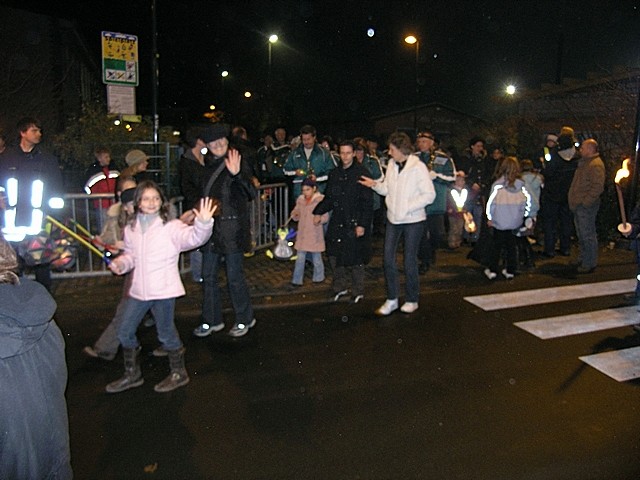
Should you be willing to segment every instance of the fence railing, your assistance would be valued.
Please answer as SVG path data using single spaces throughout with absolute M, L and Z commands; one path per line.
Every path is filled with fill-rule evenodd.
M 259 186 L 257 199 L 251 203 L 250 211 L 252 242 L 254 251 L 269 247 L 274 244 L 277 239 L 277 229 L 287 222 L 289 214 L 288 190 L 285 183 Z M 102 223 L 106 213 L 106 209 L 102 207 L 102 199 L 114 199 L 112 194 L 93 194 L 65 194 L 65 208 L 55 216 L 58 220 L 66 224 L 71 229 L 82 235 L 82 227 L 94 235 L 98 235 L 102 228 Z M 52 273 L 52 278 L 66 278 L 111 275 L 103 260 L 94 253 L 81 245 L 77 245 L 77 256 L 75 264 L 68 270 Z M 188 255 L 182 254 L 180 260 L 180 269 L 184 272 L 189 270 Z M 178 216 L 182 213 L 182 197 L 175 197 L 170 200 L 175 205 Z

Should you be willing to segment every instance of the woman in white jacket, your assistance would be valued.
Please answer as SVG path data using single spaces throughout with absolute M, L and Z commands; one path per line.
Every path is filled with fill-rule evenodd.
M 360 183 L 371 188 L 376 192 L 386 197 L 385 202 L 387 209 L 387 221 L 384 246 L 384 268 L 387 296 L 385 303 L 375 311 L 379 315 L 388 315 L 398 309 L 399 286 L 396 259 L 397 248 L 402 237 L 404 242 L 404 267 L 406 279 L 406 299 L 400 310 L 405 313 L 414 313 L 418 308 L 419 292 L 418 251 L 426 219 L 426 206 L 435 200 L 435 190 L 426 166 L 413 154 L 413 145 L 406 133 L 396 132 L 389 137 L 389 154 L 391 158 L 383 181 L 378 182 L 366 177 L 361 178 Z

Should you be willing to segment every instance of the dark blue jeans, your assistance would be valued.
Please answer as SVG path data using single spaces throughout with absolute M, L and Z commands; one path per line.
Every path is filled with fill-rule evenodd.
M 551 255 L 555 254 L 555 248 L 556 238 L 559 236 L 561 252 L 570 252 L 572 227 L 573 222 L 572 215 L 567 202 L 557 202 L 543 198 L 542 211 L 544 230 L 544 253 Z
M 168 351 L 178 350 L 183 346 L 174 322 L 175 298 L 151 300 L 146 301 L 134 299 L 130 297 L 125 300 L 124 309 L 122 313 L 122 322 L 118 331 L 118 338 L 123 348 L 132 349 L 137 348 L 139 344 L 136 334 L 137 329 L 146 312 L 150 310 L 155 320 L 158 338 L 164 349 Z
M 244 256 L 242 252 L 223 255 L 211 252 L 209 246 L 202 247 L 203 255 L 202 273 L 203 283 L 203 298 L 202 321 L 211 325 L 217 325 L 223 322 L 222 307 L 222 296 L 219 284 L 218 274 L 221 262 L 224 258 L 226 270 L 228 291 L 236 317 L 236 323 L 250 324 L 253 318 L 253 312 L 249 288 L 246 281 L 243 269 L 243 262 Z
M 404 267 L 406 283 L 406 302 L 418 302 L 420 289 L 419 285 L 418 254 L 421 239 L 423 234 L 425 221 L 407 224 L 393 224 L 388 222 L 386 226 L 384 248 L 384 267 L 387 295 L 387 299 L 398 299 L 399 293 L 399 286 L 396 257 L 399 242 L 402 237 L 404 240 Z
M 578 258 L 582 267 L 589 269 L 596 267 L 598 258 L 598 243 L 596 227 L 596 219 L 600 204 L 599 199 L 595 204 L 588 207 L 582 206 L 578 206 L 574 212 L 574 220 L 580 249 Z

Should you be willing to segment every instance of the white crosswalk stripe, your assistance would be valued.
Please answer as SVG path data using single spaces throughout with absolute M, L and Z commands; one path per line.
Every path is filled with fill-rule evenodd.
M 465 297 L 466 301 L 487 311 L 492 311 L 588 298 L 634 292 L 637 280 L 631 279 L 569 286 L 512 292 L 497 294 Z M 514 325 L 544 340 L 640 324 L 640 317 L 636 305 L 546 318 L 542 318 L 514 323 Z M 640 378 L 640 347 L 626 349 L 582 356 L 579 359 L 608 376 L 620 382 Z
M 546 339 L 555 338 L 633 325 L 639 323 L 639 315 L 636 306 L 627 307 L 612 309 L 608 309 L 562 316 L 552 317 L 528 321 L 513 323 L 518 327 L 542 339 Z
M 492 311 L 511 308 L 535 305 L 586 298 L 627 293 L 635 291 L 636 279 L 621 280 L 539 289 L 468 297 L 464 297 L 465 300 L 487 311 Z

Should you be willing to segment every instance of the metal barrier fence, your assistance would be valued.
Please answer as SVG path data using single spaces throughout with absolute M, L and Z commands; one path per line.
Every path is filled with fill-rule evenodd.
M 286 223 L 289 215 L 288 189 L 285 183 L 259 186 L 257 199 L 251 203 L 250 211 L 252 242 L 254 251 L 269 247 L 274 244 L 277 239 L 277 229 Z M 81 235 L 80 228 L 74 224 L 79 224 L 94 235 L 100 234 L 102 226 L 102 221 L 105 217 L 106 209 L 102 208 L 102 199 L 114 199 L 113 194 L 65 194 L 65 208 L 55 217 L 67 226 Z M 111 275 L 104 262 L 97 255 L 81 245 L 77 245 L 77 260 L 71 269 L 59 272 L 52 272 L 52 278 L 67 278 Z M 175 205 L 178 216 L 182 213 L 182 197 L 173 197 L 170 202 Z M 187 254 L 180 257 L 180 271 L 185 272 L 189 270 Z

